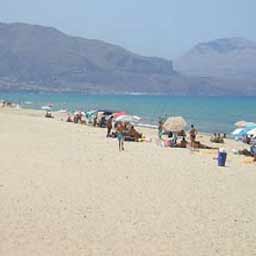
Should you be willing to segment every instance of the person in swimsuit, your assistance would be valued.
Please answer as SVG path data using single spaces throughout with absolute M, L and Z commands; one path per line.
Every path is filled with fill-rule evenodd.
M 121 123 L 119 123 L 116 128 L 117 136 L 119 144 L 119 149 L 120 153 L 122 151 L 124 151 L 124 128 L 125 128 L 123 124 Z
M 163 134 L 163 122 L 161 119 L 159 122 L 158 129 L 158 133 L 159 139 L 161 139 Z
M 178 142 L 175 147 L 180 148 L 186 148 L 188 143 L 186 140 L 185 136 L 184 135 L 182 139 L 179 144 Z
M 191 126 L 191 129 L 189 133 L 190 135 L 191 147 L 194 142 L 195 142 L 197 134 L 198 133 L 196 129 L 195 130 L 193 123 Z
M 110 137 L 111 136 L 112 124 L 113 120 L 113 116 L 111 116 L 108 120 L 106 125 L 107 127 L 107 133 L 106 137 Z

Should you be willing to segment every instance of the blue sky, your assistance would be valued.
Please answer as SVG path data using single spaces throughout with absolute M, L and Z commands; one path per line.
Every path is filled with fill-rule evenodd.
M 256 41 L 256 31 L 255 27 L 256 21 L 256 0 L 145 0 L 41 0 L 1 0 L 0 17 L 0 22 L 22 22 L 52 26 L 57 28 L 69 34 L 91 38 L 100 39 L 112 43 L 117 44 L 137 53 L 149 56 L 158 56 L 173 59 L 183 54 L 197 43 L 224 37 L 242 37 Z

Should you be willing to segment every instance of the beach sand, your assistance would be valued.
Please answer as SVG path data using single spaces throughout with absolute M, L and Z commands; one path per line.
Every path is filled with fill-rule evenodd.
M 136 255 L 154 256 L 159 255 L 224 255 L 256 255 L 256 163 L 249 163 L 249 158 L 231 154 L 233 148 L 244 148 L 242 144 L 229 140 L 224 145 L 228 152 L 228 159 L 226 168 L 216 167 L 216 151 L 208 150 L 192 151 L 188 149 L 180 149 L 162 148 L 156 144 L 156 130 L 143 129 L 144 134 L 152 138 L 152 143 L 125 143 L 125 151 L 119 154 L 117 140 L 105 138 L 106 129 L 94 128 L 50 119 L 43 118 L 43 112 L 31 110 L 0 109 L 0 142 L 1 146 L 0 163 L 0 255 L 8 256 L 49 255 L 59 256 L 72 255 L 80 256 L 93 255 L 105 256 Z M 208 136 L 204 136 L 199 139 L 210 145 Z

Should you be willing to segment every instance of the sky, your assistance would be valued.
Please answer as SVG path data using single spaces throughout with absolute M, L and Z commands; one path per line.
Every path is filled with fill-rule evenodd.
M 162 57 L 170 59 L 175 59 L 182 55 L 196 44 L 200 42 L 210 41 L 218 38 L 231 37 L 242 37 L 256 41 L 256 17 L 255 13 L 256 7 L 256 0 L 138 0 L 46 0 L 0 0 L 0 22 L 20 22 L 50 26 L 55 27 L 68 34 L 88 38 L 98 39 L 119 45 L 141 55 Z

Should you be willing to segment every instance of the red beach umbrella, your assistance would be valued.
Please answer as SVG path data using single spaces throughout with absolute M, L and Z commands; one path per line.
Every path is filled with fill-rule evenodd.
M 112 115 L 115 119 L 120 116 L 124 115 L 128 115 L 127 114 L 126 112 L 118 112 L 116 113 L 115 113 Z

